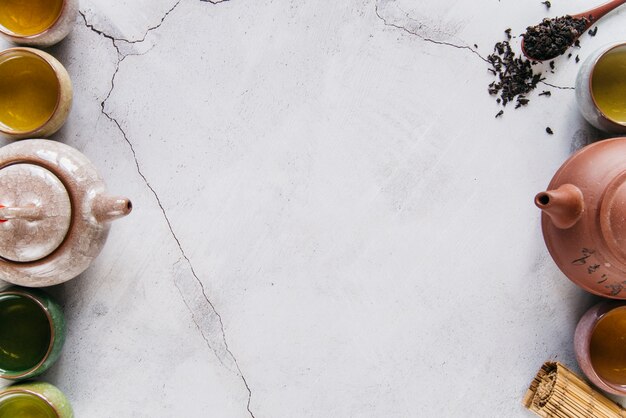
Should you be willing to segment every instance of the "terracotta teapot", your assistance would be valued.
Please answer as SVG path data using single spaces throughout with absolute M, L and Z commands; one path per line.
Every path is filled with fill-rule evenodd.
M 555 174 L 546 191 L 536 195 L 535 204 L 543 211 L 542 218 L 543 235 L 549 252 L 563 273 L 575 283 L 591 293 L 615 299 L 626 299 L 626 138 L 615 138 L 594 143 L 580 150 L 568 159 Z
M 128 199 L 106 195 L 105 185 L 92 164 L 83 154 L 71 147 L 54 141 L 37 139 L 20 141 L 0 148 L 0 279 L 23 286 L 36 287 L 55 285 L 74 278 L 85 270 L 102 249 L 109 231 L 109 222 L 130 213 L 132 205 Z

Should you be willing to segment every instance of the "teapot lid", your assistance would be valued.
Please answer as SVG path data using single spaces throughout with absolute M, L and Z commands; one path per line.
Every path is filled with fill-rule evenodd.
M 66 188 L 59 178 L 46 168 L 33 164 L 22 163 L 10 165 L 0 170 L 0 257 L 12 262 L 32 262 L 40 260 L 51 254 L 61 245 L 68 233 L 70 227 L 72 210 L 70 198 Z
M 611 251 L 622 261 L 626 261 L 626 225 L 624 221 L 626 214 L 624 208 L 626 205 L 626 171 L 624 171 L 613 180 L 608 186 L 602 200 L 600 211 L 600 225 L 604 239 Z

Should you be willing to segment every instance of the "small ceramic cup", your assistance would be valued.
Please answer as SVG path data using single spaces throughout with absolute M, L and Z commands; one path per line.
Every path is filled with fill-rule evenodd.
M 27 2 L 20 0 L 3 0 L 0 4 L 0 36 L 14 43 L 42 47 L 50 46 L 57 43 L 66 37 L 73 27 L 78 14 L 79 0 L 31 0 Z
M 65 319 L 60 307 L 47 293 L 34 289 L 28 289 L 14 286 L 0 292 L 0 377 L 11 380 L 22 380 L 31 378 L 39 375 L 48 369 L 58 359 L 65 340 Z
M 595 305 L 582 316 L 576 328 L 574 338 L 574 347 L 578 364 L 589 380 L 599 388 L 609 393 L 622 396 L 626 395 L 626 375 L 622 371 L 626 365 L 626 318 L 626 301 L 604 301 Z
M 32 382 L 30 383 L 18 384 L 3 388 L 0 392 L 0 418 L 27 417 L 64 418 L 70 418 L 74 417 L 72 408 L 66 396 L 56 387 L 48 383 L 40 382 Z
M 37 137 L 42 138 L 48 137 L 60 129 L 67 119 L 72 104 L 73 94 L 72 84 L 68 72 L 61 63 L 48 53 L 32 48 L 17 47 L 0 51 L 0 134 L 8 139 L 20 139 Z
M 598 49 L 585 60 L 581 66 L 578 73 L 575 87 L 577 103 L 580 111 L 583 116 L 590 124 L 599 129 L 607 132 L 616 133 L 626 133 L 626 122 L 616 120 L 608 116 L 606 110 L 599 105 L 593 89 L 594 79 L 594 75 L 599 65 L 610 56 L 623 51 L 626 52 L 626 42 L 617 42 L 605 46 Z M 626 71 L 623 76 L 624 78 L 623 83 L 626 83 Z M 626 99 L 623 104 L 626 108 Z

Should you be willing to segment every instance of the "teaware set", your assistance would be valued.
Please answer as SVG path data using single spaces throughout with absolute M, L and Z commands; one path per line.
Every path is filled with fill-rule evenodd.
M 48 418 L 73 418 L 72 409 L 65 395 L 57 388 L 47 383 L 23 381 L 41 375 L 59 358 L 65 338 L 65 321 L 61 307 L 50 295 L 37 288 L 55 285 L 71 280 L 86 270 L 101 250 L 107 238 L 111 221 L 130 213 L 132 205 L 128 199 L 109 195 L 104 182 L 86 156 L 70 146 L 44 138 L 58 131 L 65 122 L 71 109 L 73 92 L 70 76 L 62 64 L 51 55 L 32 46 L 50 46 L 62 40 L 71 30 L 78 14 L 78 0 L 6 0 L 0 4 L 0 37 L 23 46 L 0 51 L 0 136 L 16 141 L 0 148 L 0 280 L 16 285 L 0 292 L 0 377 L 21 382 L 0 390 L 0 418 L 20 416 Z
M 542 211 L 541 224 L 545 242 L 550 254 L 562 272 L 577 285 L 589 292 L 610 299 L 593 306 L 580 320 L 575 330 L 574 347 L 578 363 L 589 380 L 602 390 L 617 395 L 626 395 L 626 136 L 596 142 L 583 148 L 570 157 L 555 174 L 546 191 L 536 194 L 535 203 Z M 604 59 L 626 52 L 626 43 L 620 42 L 605 46 L 589 56 L 580 69 L 576 84 L 576 97 L 581 114 L 592 125 L 607 132 L 626 133 L 626 121 L 612 116 L 626 110 L 626 97 L 619 103 L 611 103 L 611 110 L 598 98 L 598 91 L 594 86 Z M 620 79 L 611 79 L 611 83 L 619 83 L 615 88 L 626 87 L 626 71 L 621 71 Z

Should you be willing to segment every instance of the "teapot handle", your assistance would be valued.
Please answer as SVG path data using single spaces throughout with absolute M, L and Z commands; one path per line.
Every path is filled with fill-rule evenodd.
M 14 219 L 19 219 L 23 220 L 32 221 L 38 220 L 42 218 L 41 208 L 36 206 L 16 207 L 7 207 L 0 205 L 0 223 L 2 223 Z

